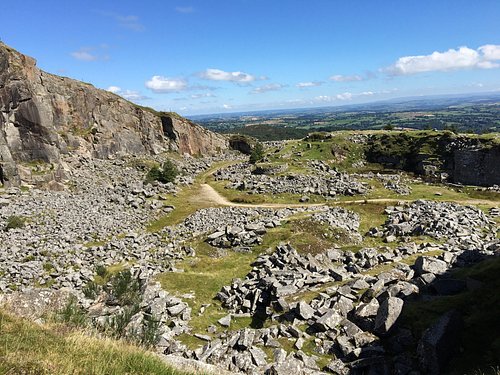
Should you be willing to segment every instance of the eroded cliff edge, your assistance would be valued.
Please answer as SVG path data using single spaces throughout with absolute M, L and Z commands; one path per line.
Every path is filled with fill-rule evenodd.
M 104 159 L 127 155 L 156 154 L 166 151 L 176 151 L 193 155 L 201 155 L 213 154 L 227 148 L 228 142 L 224 136 L 216 134 L 175 114 L 158 112 L 138 106 L 114 94 L 75 80 L 46 73 L 36 66 L 36 60 L 20 53 L 0 42 L 0 179 L 3 184 L 18 185 L 23 178 L 21 164 L 36 161 L 51 163 L 56 167 L 53 175 L 57 178 L 62 155 L 69 154 Z

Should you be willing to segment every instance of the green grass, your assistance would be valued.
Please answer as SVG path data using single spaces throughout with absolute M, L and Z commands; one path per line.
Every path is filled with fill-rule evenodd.
M 154 374 L 165 375 L 186 374 L 175 370 L 164 363 L 156 356 L 130 344 L 120 341 L 90 337 L 80 331 L 70 329 L 64 325 L 39 325 L 10 315 L 4 311 L 0 311 L 0 374 L 45 374 L 49 375 L 66 374 L 93 374 L 97 375 L 126 374 Z
M 321 253 L 326 249 L 336 245 L 338 246 L 350 244 L 352 240 L 347 232 L 340 228 L 331 227 L 326 224 L 321 224 L 307 217 L 297 216 L 299 217 L 293 217 L 279 228 L 278 231 L 282 240 L 288 242 L 300 253 L 305 254 L 309 253 L 313 255 Z
M 206 182 L 210 175 L 217 170 L 235 163 L 237 163 L 233 161 L 229 162 L 224 162 L 214 163 L 211 168 L 197 176 L 193 184 L 185 187 L 178 193 L 176 195 L 167 197 L 164 204 L 173 206 L 176 208 L 170 213 L 148 223 L 147 230 L 151 232 L 158 232 L 166 226 L 177 224 L 184 220 L 184 219 L 198 210 L 204 208 L 213 207 L 214 205 L 199 196 L 200 185 Z
M 183 272 L 169 272 L 158 276 L 158 280 L 164 289 L 177 295 L 194 293 L 194 298 L 185 300 L 192 309 L 192 318 L 190 322 L 193 332 L 206 334 L 206 330 L 210 325 L 214 324 L 221 328 L 216 322 L 228 313 L 214 297 L 224 285 L 230 284 L 234 278 L 244 278 L 251 269 L 250 265 L 256 258 L 259 252 L 245 253 L 237 253 L 229 250 L 226 256 L 217 257 L 215 248 L 202 241 L 198 241 L 191 244 L 195 249 L 198 256 L 177 263 L 177 268 L 183 269 Z M 198 345 L 202 342 L 197 339 L 191 339 L 187 337 L 180 337 L 187 345 Z M 201 307 L 206 304 L 210 304 L 203 314 L 199 315 Z M 233 329 L 235 324 L 233 321 L 231 329 Z
M 235 203 L 252 204 L 260 204 L 275 203 L 284 204 L 288 203 L 293 204 L 300 204 L 299 199 L 305 194 L 293 194 L 289 193 L 271 194 L 249 194 L 248 192 L 231 189 L 226 189 L 227 181 L 208 181 L 211 186 L 221 195 L 231 202 Z M 307 202 L 308 204 L 315 203 L 324 203 L 328 200 L 321 196 L 312 194 L 308 195 L 311 199 Z

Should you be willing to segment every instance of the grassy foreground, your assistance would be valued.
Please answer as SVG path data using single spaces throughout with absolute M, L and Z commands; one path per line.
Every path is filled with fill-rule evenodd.
M 108 339 L 100 339 L 88 336 L 82 332 L 72 330 L 63 325 L 47 325 L 41 326 L 26 320 L 14 317 L 0 310 L 0 374 L 45 374 L 49 375 L 64 374 L 146 374 L 181 375 L 186 373 L 175 370 L 164 363 L 154 355 L 124 342 Z

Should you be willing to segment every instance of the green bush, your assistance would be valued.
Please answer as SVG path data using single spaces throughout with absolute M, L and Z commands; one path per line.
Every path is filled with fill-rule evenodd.
M 77 327 L 83 327 L 87 324 L 87 320 L 86 315 L 84 311 L 78 304 L 76 296 L 71 296 L 64 308 L 59 311 L 57 315 L 58 315 L 59 320 L 72 326 Z
M 95 271 L 97 275 L 103 278 L 106 278 L 108 275 L 108 271 L 104 265 L 100 264 L 98 266 L 97 264 Z
M 13 215 L 8 218 L 5 226 L 4 227 L 4 231 L 7 231 L 11 229 L 15 229 L 24 227 L 26 220 L 27 219 L 21 216 L 20 216 Z
M 124 307 L 122 312 L 111 317 L 107 321 L 107 333 L 116 338 L 124 338 L 126 335 L 126 327 L 130 322 L 132 318 L 139 310 L 138 304 L 134 304 L 136 305 L 128 306 Z
M 263 159 L 264 155 L 264 148 L 262 144 L 263 143 L 257 142 L 254 146 L 250 155 L 249 163 L 254 164 Z
M 146 317 L 143 321 L 143 328 L 141 334 L 139 338 L 140 340 L 140 344 L 148 348 L 153 347 L 157 344 L 160 338 L 160 330 L 159 332 L 160 325 L 160 321 L 151 316 L 152 317 Z
M 131 305 L 137 304 L 140 300 L 140 291 L 141 287 L 138 279 L 133 277 L 132 273 L 128 269 L 120 272 L 113 276 L 109 284 L 105 288 L 109 295 L 112 300 L 116 303 L 122 306 Z
M 90 299 L 94 299 L 99 295 L 100 291 L 100 286 L 93 281 L 89 281 L 85 286 L 82 291 L 85 297 Z
M 174 181 L 178 174 L 178 170 L 174 164 L 171 160 L 166 160 L 163 164 L 161 168 L 157 166 L 151 168 L 146 177 L 145 183 L 151 183 L 154 181 L 158 181 L 162 183 L 169 183 Z

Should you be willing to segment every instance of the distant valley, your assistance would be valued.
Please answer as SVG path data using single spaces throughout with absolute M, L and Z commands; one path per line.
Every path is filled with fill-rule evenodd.
M 191 116 L 193 120 L 214 131 L 225 133 L 238 133 L 256 137 L 261 140 L 273 140 L 302 138 L 312 131 L 363 130 L 393 128 L 451 130 L 468 133 L 483 133 L 499 131 L 500 127 L 500 93 L 485 93 L 484 94 L 444 96 L 421 98 L 408 98 L 364 104 L 317 108 L 289 110 L 282 110 L 197 116 Z

